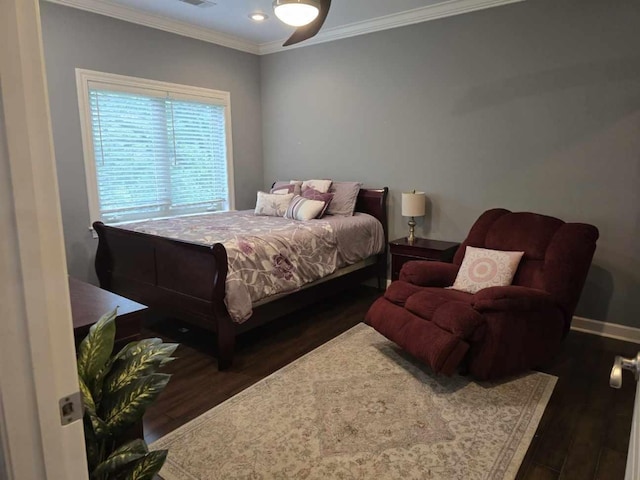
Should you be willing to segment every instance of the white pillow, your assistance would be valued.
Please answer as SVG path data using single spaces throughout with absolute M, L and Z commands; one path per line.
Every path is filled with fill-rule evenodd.
M 293 193 L 296 195 L 300 195 L 302 190 L 303 181 L 295 180 L 291 180 L 289 183 L 295 187 Z
M 290 189 L 289 193 L 294 193 L 296 196 L 301 194 L 302 181 L 294 180 L 290 181 L 276 181 L 272 186 L 271 193 L 274 193 L 274 191 L 284 189 Z
M 309 188 L 312 188 L 319 192 L 324 193 L 328 192 L 332 184 L 332 180 L 307 180 L 302 183 L 302 191 L 303 191 Z
M 296 194 L 295 191 L 296 186 L 294 185 L 287 185 L 286 187 L 276 188 L 272 188 L 269 193 L 272 194 L 286 195 L 291 193 Z
M 291 201 L 285 213 L 285 218 L 306 221 L 316 218 L 325 207 L 325 201 L 313 200 L 299 196 L 295 196 Z
M 276 216 L 283 217 L 286 212 L 289 205 L 294 196 L 293 193 L 284 195 L 282 194 L 271 194 L 259 191 L 257 193 L 257 201 L 254 214 L 260 216 Z
M 524 252 L 504 251 L 493 250 L 467 246 L 465 251 L 465 255 L 452 288 L 458 290 L 474 294 L 483 289 L 494 286 L 510 286 Z

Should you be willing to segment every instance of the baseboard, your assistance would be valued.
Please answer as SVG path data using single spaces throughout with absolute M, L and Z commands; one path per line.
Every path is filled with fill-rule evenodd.
M 640 328 L 636 328 L 623 325 L 610 323 L 574 316 L 572 322 L 571 329 L 582 332 L 596 335 L 630 342 L 640 344 Z

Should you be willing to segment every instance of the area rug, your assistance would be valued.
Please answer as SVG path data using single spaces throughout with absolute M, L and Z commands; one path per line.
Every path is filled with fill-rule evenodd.
M 157 441 L 151 448 L 169 448 L 168 459 L 160 475 L 166 480 L 299 479 L 514 479 L 558 378 L 540 373 L 531 373 L 504 381 L 479 383 L 462 376 L 447 377 L 437 376 L 404 353 L 370 327 L 360 324 Z

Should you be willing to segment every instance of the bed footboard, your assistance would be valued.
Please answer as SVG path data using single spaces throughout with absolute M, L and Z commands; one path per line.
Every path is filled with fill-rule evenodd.
M 224 304 L 225 286 L 227 271 L 227 254 L 223 244 L 205 246 L 107 226 L 97 221 L 93 226 L 99 237 L 99 243 L 95 261 L 96 272 L 102 288 L 121 295 L 215 332 L 218 336 L 218 356 L 220 369 L 230 366 L 235 342 L 235 329 Z

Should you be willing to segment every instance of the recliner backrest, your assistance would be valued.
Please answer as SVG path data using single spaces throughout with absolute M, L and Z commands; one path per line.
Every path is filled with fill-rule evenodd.
M 480 216 L 471 229 L 467 238 L 458 249 L 454 257 L 454 263 L 460 266 L 467 246 L 471 246 L 496 250 L 525 252 L 520 263 L 512 284 L 544 290 L 551 294 L 562 307 L 568 319 L 572 317 L 585 281 L 595 249 L 599 234 L 597 228 L 591 225 L 578 223 L 567 223 L 554 217 L 526 212 L 514 213 L 504 209 L 493 209 L 485 212 Z

